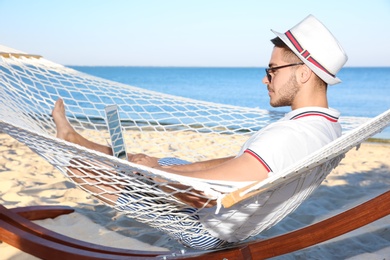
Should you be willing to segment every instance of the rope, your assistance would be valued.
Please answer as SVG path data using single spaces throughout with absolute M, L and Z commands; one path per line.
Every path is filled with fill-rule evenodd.
M 354 120 L 347 118 L 342 119 L 344 130 L 350 131 L 342 137 L 342 144 L 334 142 L 311 157 L 248 190 L 249 183 L 240 183 L 209 181 L 170 174 L 122 160 L 55 138 L 56 129 L 51 113 L 55 100 L 61 97 L 66 105 L 67 117 L 74 128 L 88 138 L 103 144 L 108 143 L 108 133 L 105 122 L 104 106 L 112 104 L 118 104 L 128 152 L 143 153 L 158 157 L 179 157 L 184 160 L 194 161 L 235 155 L 243 142 L 255 132 L 275 120 L 274 115 L 266 110 L 217 104 L 169 95 L 138 88 L 91 76 L 49 61 L 37 55 L 30 55 L 0 45 L 0 124 L 1 130 L 28 146 L 80 187 L 100 199 L 108 205 L 139 221 L 163 231 L 183 243 L 196 248 L 206 249 L 228 246 L 232 242 L 238 242 L 254 236 L 274 225 L 292 211 L 315 190 L 341 159 L 343 154 L 389 123 L 389 110 L 385 117 L 371 121 L 357 132 L 349 130 L 366 119 Z M 183 193 L 195 196 L 204 202 L 202 207 L 193 207 L 177 198 Z M 228 207 L 223 200 L 236 191 L 250 195 L 247 199 L 232 203 Z M 219 203 L 216 207 L 207 207 L 214 199 Z M 228 229 L 227 235 L 221 235 L 217 229 Z

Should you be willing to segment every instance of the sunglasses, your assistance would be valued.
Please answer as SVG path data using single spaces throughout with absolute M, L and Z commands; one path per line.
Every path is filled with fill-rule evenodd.
M 305 63 L 301 62 L 300 63 L 296 63 L 290 64 L 274 67 L 270 67 L 265 69 L 268 81 L 271 83 L 272 77 L 270 73 L 272 73 L 279 69 L 293 66 L 302 65 Z

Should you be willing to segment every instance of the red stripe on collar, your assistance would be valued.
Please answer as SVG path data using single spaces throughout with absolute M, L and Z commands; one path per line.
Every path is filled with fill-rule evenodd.
M 305 117 L 312 116 L 319 116 L 323 117 L 328 120 L 332 122 L 338 122 L 338 118 L 322 112 L 311 111 L 307 111 L 309 112 L 305 112 L 294 116 L 289 120 L 293 120 Z

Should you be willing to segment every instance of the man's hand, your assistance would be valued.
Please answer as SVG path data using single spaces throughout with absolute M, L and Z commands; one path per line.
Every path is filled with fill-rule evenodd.
M 132 155 L 128 155 L 128 160 L 131 162 L 142 165 L 150 167 L 155 167 L 159 166 L 158 161 L 159 160 L 158 158 L 149 156 L 145 154 L 134 154 Z

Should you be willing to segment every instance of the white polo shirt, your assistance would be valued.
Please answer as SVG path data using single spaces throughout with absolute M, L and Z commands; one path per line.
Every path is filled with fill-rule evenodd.
M 276 122 L 267 126 L 256 133 L 244 144 L 238 156 L 245 152 L 250 154 L 256 158 L 270 173 L 274 172 L 278 172 L 282 170 L 308 155 L 321 148 L 332 141 L 341 136 L 341 127 L 338 121 L 340 113 L 333 109 L 329 109 L 318 107 L 306 107 L 294 110 L 286 114 L 283 118 Z
M 267 126 L 256 133 L 244 144 L 238 156 L 245 152 L 250 154 L 256 158 L 268 170 L 269 174 L 280 171 L 305 157 L 341 136 L 341 127 L 338 121 L 340 113 L 336 110 L 317 107 L 306 107 L 291 111 L 278 121 Z M 258 226 L 262 226 L 264 223 L 273 219 L 272 209 L 269 209 L 269 214 L 265 214 L 257 216 L 255 212 L 262 207 L 262 201 L 254 201 L 243 208 L 239 204 L 227 209 L 222 208 L 218 214 L 209 214 L 213 209 L 203 209 L 198 212 L 201 222 L 212 235 L 224 240 L 231 242 L 235 242 L 243 240 L 254 234 L 255 230 L 262 230 L 262 228 L 257 229 Z

